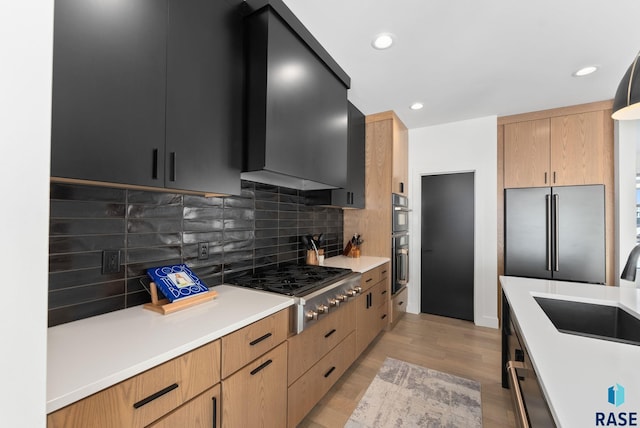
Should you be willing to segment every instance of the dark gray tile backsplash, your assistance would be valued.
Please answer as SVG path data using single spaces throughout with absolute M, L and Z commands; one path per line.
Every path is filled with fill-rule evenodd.
M 337 208 L 305 206 L 303 191 L 244 181 L 241 195 L 222 198 L 207 198 L 189 195 L 52 183 L 50 193 L 49 280 L 49 326 L 56 325 L 149 302 L 150 297 L 146 288 L 146 268 L 184 262 L 209 286 L 221 284 L 226 276 L 267 265 L 286 262 L 304 262 L 305 253 L 299 239 L 301 235 L 325 233 L 324 249 L 329 257 L 340 254 L 342 250 L 343 211 Z M 102 274 L 102 254 L 103 250 L 121 250 L 121 268 L 119 273 Z M 197 260 L 199 242 L 209 243 L 209 259 Z

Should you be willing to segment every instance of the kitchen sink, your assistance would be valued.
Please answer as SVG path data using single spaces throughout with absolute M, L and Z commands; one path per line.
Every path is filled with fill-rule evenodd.
M 617 306 L 612 306 L 579 302 L 539 297 L 533 297 L 556 328 L 561 332 L 595 338 L 619 342 L 636 345 L 640 345 L 640 320 Z

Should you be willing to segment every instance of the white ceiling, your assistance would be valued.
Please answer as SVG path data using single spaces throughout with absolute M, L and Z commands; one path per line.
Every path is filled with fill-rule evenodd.
M 640 48 L 640 0 L 292 0 L 283 1 L 350 76 L 352 81 L 349 99 L 366 114 L 393 109 L 410 129 L 491 115 L 501 116 L 596 101 L 612 99 L 622 76 Z M 397 40 L 391 49 L 379 52 L 371 47 L 372 37 L 381 32 L 391 32 Z M 594 74 L 580 78 L 571 77 L 576 70 L 587 65 L 596 65 L 600 69 Z M 420 112 L 408 108 L 416 100 L 426 105 Z

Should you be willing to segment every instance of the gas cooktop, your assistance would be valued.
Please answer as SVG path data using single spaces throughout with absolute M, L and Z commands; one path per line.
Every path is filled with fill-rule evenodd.
M 225 280 L 228 284 L 238 285 L 293 296 L 302 296 L 314 290 L 336 281 L 352 273 L 352 271 L 348 269 L 311 265 L 289 264 L 282 264 L 278 266 L 259 268 L 254 271 Z

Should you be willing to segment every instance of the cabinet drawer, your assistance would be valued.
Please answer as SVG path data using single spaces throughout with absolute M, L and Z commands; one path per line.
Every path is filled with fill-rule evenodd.
M 287 343 L 285 342 L 263 356 L 257 359 L 222 382 L 222 392 L 223 396 L 222 409 L 222 422 L 224 427 L 269 427 L 280 428 L 286 426 L 287 387 L 286 383 L 287 375 Z
M 406 312 L 408 295 L 408 288 L 406 287 L 392 298 L 391 322 L 395 324 L 401 317 Z
M 326 393 L 343 374 L 353 362 L 356 356 L 355 341 L 356 343 L 355 331 L 347 336 L 344 340 L 294 383 L 288 388 L 288 427 L 295 427 Z
M 377 267 L 368 271 L 363 273 L 361 277 L 361 285 L 363 293 L 374 285 L 379 281 L 380 273 Z
M 262 319 L 222 338 L 222 379 L 227 377 L 256 358 L 283 342 L 287 338 L 289 329 L 289 310 L 285 309 L 277 313 Z
M 314 325 L 295 336 L 289 338 L 288 377 L 288 385 L 290 385 L 327 353 L 346 337 L 350 333 L 355 330 L 355 302 L 351 301 L 339 307 L 339 309 L 332 313 Z
M 385 279 L 389 278 L 390 272 L 390 265 L 388 262 L 378 267 L 379 273 L 379 280 L 381 281 Z
M 60 427 L 143 427 L 156 420 L 219 382 L 220 376 L 220 341 L 218 340 L 158 366 L 77 402 L 49 415 L 47 421 L 49 428 Z
M 383 280 L 379 282 L 371 289 L 373 297 L 373 305 L 381 304 L 389 301 L 389 296 L 390 294 L 387 282 Z
M 221 388 L 218 384 L 180 407 L 151 425 L 147 428 L 174 428 L 179 427 L 202 428 L 220 427 L 220 396 Z

